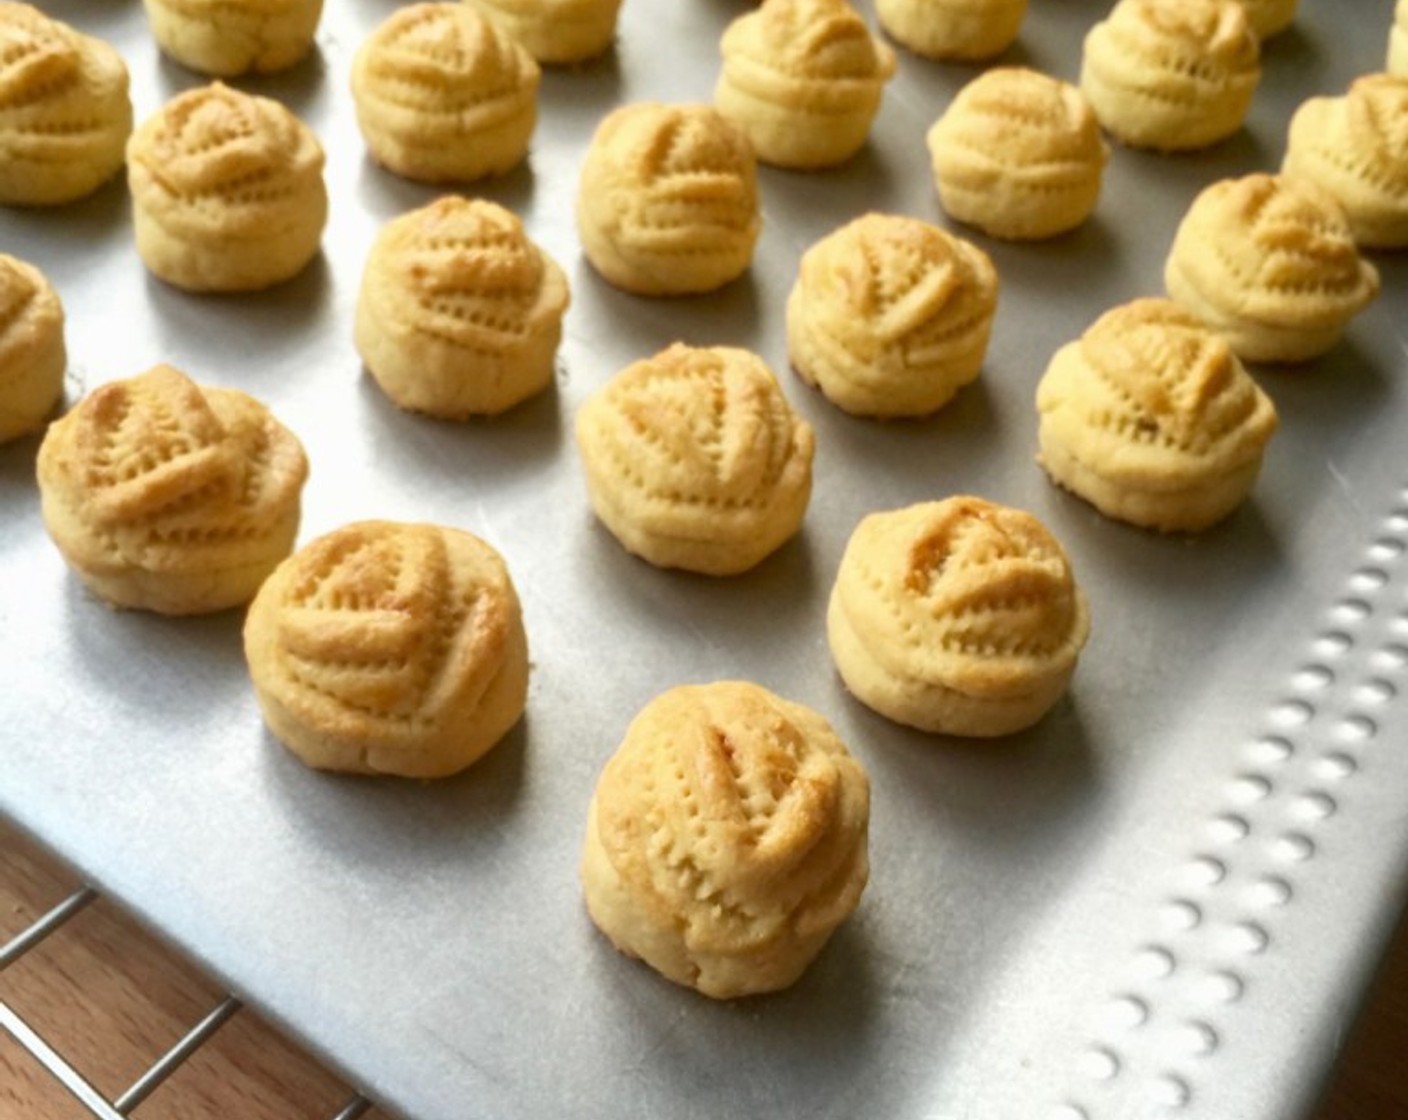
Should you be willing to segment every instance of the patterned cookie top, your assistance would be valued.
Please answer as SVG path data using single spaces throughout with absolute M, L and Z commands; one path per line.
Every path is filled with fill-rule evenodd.
M 237 390 L 201 387 L 175 368 L 162 364 L 139 376 L 103 385 L 52 426 L 40 452 L 40 478 L 50 496 L 83 524 L 102 550 L 144 568 L 190 571 L 212 564 L 235 566 L 246 551 L 255 551 L 296 512 L 308 468 L 301 444 L 260 402 Z
M 26 376 L 28 363 L 32 360 L 37 346 L 63 333 L 64 313 L 56 292 L 38 269 L 19 259 L 0 252 L 0 394 L 10 384 Z
M 738 532 L 767 519 L 777 507 L 791 505 L 800 490 L 809 490 L 814 443 L 813 428 L 794 414 L 768 367 L 756 355 L 735 348 L 693 348 L 678 343 L 653 357 L 636 362 L 615 376 L 582 406 L 577 419 L 578 441 L 588 465 L 634 496 L 640 520 L 703 539 L 716 530 Z M 698 525 L 691 533 L 680 526 Z
M 1089 617 L 1065 552 L 1047 529 L 1032 515 L 974 497 L 960 496 L 866 516 L 854 531 L 841 561 L 835 593 L 860 641 L 888 674 L 902 680 L 944 684 L 973 697 L 994 699 L 1023 694 L 1038 677 L 1070 671 L 1088 635 Z
M 375 285 L 373 305 L 378 316 L 457 347 L 481 353 L 503 354 L 560 320 L 568 304 L 567 282 L 561 270 L 527 235 L 520 220 L 509 211 L 491 202 L 448 196 L 389 222 L 376 241 L 367 264 L 367 283 Z
M 884 353 L 902 352 L 910 364 L 923 365 L 943 357 L 954 342 L 990 320 L 997 303 L 998 279 L 990 258 L 977 247 L 917 218 L 871 213 L 858 218 L 815 244 L 802 258 L 798 275 L 808 319 L 859 357 L 873 359 Z
M 1274 405 L 1248 374 L 1225 340 L 1172 300 L 1140 299 L 1105 312 L 1078 340 L 1059 351 L 1037 389 L 1037 405 L 1042 418 L 1083 461 L 1106 478 L 1149 489 L 1179 489 L 1221 476 L 1259 458 L 1278 425 Z
M 1069 182 L 1084 182 L 1104 167 L 1109 155 L 1093 110 L 1077 87 L 1027 68 L 1008 67 L 989 70 L 961 89 L 930 134 L 929 142 L 938 173 L 975 180 L 995 172 L 1013 177 L 1039 191 Z
M 778 100 L 775 84 L 779 78 L 821 87 L 811 91 L 817 102 L 804 107 L 817 110 L 847 108 L 859 85 L 867 92 L 891 78 L 897 68 L 894 53 L 887 45 L 873 36 L 858 12 L 843 0 L 765 0 L 761 7 L 734 20 L 726 30 L 721 42 L 725 68 L 732 80 L 771 100 Z M 774 86 L 769 97 L 769 82 Z
M 1219 97 L 1228 87 L 1254 86 L 1260 74 L 1259 44 L 1242 7 L 1233 0 L 1119 0 L 1105 21 L 1096 25 L 1086 43 L 1087 58 L 1119 77 L 1119 84 L 1150 91 L 1149 96 L 1192 104 Z
M 515 108 L 526 98 L 534 98 L 540 81 L 540 69 L 527 52 L 467 3 L 418 3 L 397 10 L 372 33 L 360 48 L 355 64 L 354 81 L 358 98 L 407 115 L 424 127 L 448 129 L 462 133 L 497 123 L 510 105 Z
M 673 688 L 652 701 L 636 716 L 596 788 L 598 834 L 610 862 L 628 886 L 654 914 L 678 920 L 687 950 L 697 953 L 742 953 L 784 931 L 800 937 L 833 927 L 853 910 L 866 883 L 869 783 L 865 773 L 820 715 L 747 682 Z
M 171 230 L 215 239 L 268 235 L 304 213 L 310 197 L 326 197 L 322 177 L 324 153 L 314 134 L 278 101 L 242 93 L 219 82 L 179 94 L 139 127 L 129 143 L 129 180 L 135 199 Z
M 761 226 L 754 151 L 745 134 L 708 106 L 643 103 L 618 108 L 605 118 L 597 130 L 583 168 L 583 190 L 599 205 L 604 204 L 617 215 L 614 237 L 623 244 L 647 253 L 688 255 L 720 252 L 722 246 L 752 246 Z
M 521 617 L 517 597 L 502 558 L 492 547 L 470 533 L 433 525 L 370 521 L 350 524 L 314 540 L 281 564 L 257 596 L 248 626 L 270 636 L 259 665 L 260 685 L 301 721 L 340 739 L 361 743 L 367 751 L 417 747 L 437 731 L 455 732 L 452 722 L 470 719 L 502 669 L 515 634 L 521 640 Z
M 1177 231 L 1168 260 L 1207 301 L 1233 314 L 1258 322 L 1304 328 L 1338 325 L 1371 302 L 1380 291 L 1377 270 L 1359 255 L 1344 209 L 1322 188 L 1306 180 L 1258 173 L 1214 183 L 1198 195 Z

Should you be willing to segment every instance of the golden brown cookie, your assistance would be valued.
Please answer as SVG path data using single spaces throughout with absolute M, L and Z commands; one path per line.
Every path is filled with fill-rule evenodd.
M 828 643 L 844 683 L 859 700 L 889 719 L 928 732 L 992 738 L 1022 730 L 1039 720 L 1065 692 L 1089 632 L 1088 610 L 1063 549 L 1045 527 L 1030 514 L 973 497 L 961 496 L 870 515 L 861 520 L 848 542 L 829 601 L 827 620 Z
M 1345 212 L 1330 194 L 1306 179 L 1255 174 L 1214 183 L 1197 196 L 1177 231 L 1164 271 L 1168 294 L 1225 337 L 1242 360 L 1266 362 L 1302 362 L 1321 355 L 1336 342 L 1348 321 L 1378 296 L 1378 271 L 1358 253 Z
M 733 20 L 720 42 L 724 65 L 713 98 L 718 111 L 746 132 L 761 162 L 789 168 L 814 169 L 842 163 L 862 147 L 880 105 L 884 86 L 897 69 L 892 49 L 871 34 L 862 18 L 845 0 L 765 0 L 760 7 Z
M 1399 0 L 1395 8 L 1394 21 L 1390 31 L 1386 63 L 1387 72 L 1398 75 L 1408 74 L 1408 0 Z
M 997 304 L 998 278 L 991 261 L 981 249 L 917 218 L 869 213 L 822 239 L 802 257 L 798 277 L 787 302 L 786 322 L 789 356 L 799 375 L 842 409 L 853 414 L 878 417 L 923 416 L 943 406 L 962 387 L 979 377 Z
M 708 106 L 643 103 L 620 107 L 605 118 L 595 132 L 583 164 L 577 201 L 577 225 L 584 253 L 595 269 L 614 286 L 640 295 L 682 295 L 709 292 L 742 275 L 749 267 L 761 225 L 755 154 L 746 135 Z
M 522 45 L 535 60 L 542 64 L 569 64 L 593 58 L 609 49 L 614 39 L 621 0 L 467 0 L 488 19 Z
M 263 580 L 291 550 L 299 524 L 301 491 L 309 468 L 300 443 L 260 402 L 238 390 L 202 387 L 171 366 L 160 365 L 139 376 L 102 385 L 49 428 L 37 458 L 44 524 L 67 562 L 92 591 L 115 606 L 146 609 L 169 615 L 208 613 L 248 603 Z
M 868 877 L 869 782 L 864 770 L 820 715 L 749 682 L 722 682 L 673 688 L 652 700 L 632 721 L 619 748 L 603 769 L 590 804 L 581 873 L 588 913 L 619 951 L 640 959 L 670 980 L 719 1000 L 778 990 L 793 984 L 859 902 Z
M 499 413 L 543 390 L 550 383 L 569 295 L 565 276 L 553 260 L 528 238 L 518 217 L 494 203 L 451 196 L 392 220 L 378 236 L 365 267 L 356 315 L 355 338 L 359 355 L 384 391 L 402 408 L 449 419 Z
M 118 172 L 124 160 L 124 147 L 133 124 L 127 68 L 118 53 L 106 42 L 83 34 L 26 4 L 0 1 L 0 204 L 57 205 L 89 195 Z
M 1095 26 L 1085 39 L 1080 84 L 1102 125 L 1120 142 L 1133 147 L 1175 151 L 1203 148 L 1229 136 L 1241 127 L 1260 77 L 1259 42 L 1237 0 L 1119 0 L 1106 19 Z
M 732 575 L 751 568 L 793 536 L 801 524 L 810 495 L 814 437 L 812 428 L 793 413 L 768 366 L 748 351 L 722 347 L 703 349 L 678 344 L 622 370 L 583 404 L 576 417 L 576 434 L 592 506 L 604 524 L 628 550 L 655 565 L 715 575 Z
M 245 655 L 264 718 L 275 736 L 306 764 L 319 769 L 428 778 L 454 774 L 481 758 L 519 720 L 525 708 L 529 665 L 520 605 L 504 560 L 491 546 L 468 532 L 434 525 L 370 521 L 349 524 L 314 540 L 283 562 L 263 585 L 250 608 L 244 627 Z
M 1038 386 L 1040 462 L 1053 479 L 1111 517 L 1162 531 L 1198 531 L 1224 518 L 1248 496 L 1259 473 L 1265 448 L 1277 426 L 1276 410 L 1225 342 L 1188 311 L 1167 299 L 1140 299 L 1106 312 L 1080 339 L 1059 349 Z
M 239 92 L 218 82 L 179 94 L 135 131 L 127 148 L 137 250 L 151 272 L 175 286 L 194 291 L 241 291 L 262 289 L 293 277 L 317 254 L 327 215 L 327 194 L 323 179 L 324 154 L 314 134 L 279 102 Z
M 1342 98 L 1310 98 L 1297 109 L 1291 121 L 1282 173 L 1311 180 L 1332 194 L 1344 209 L 1357 245 L 1369 248 L 1396 248 L 1408 246 L 1408 75 L 1373 74 L 1357 79 Z
M 268 73 L 286 69 L 299 62 L 311 51 L 324 0 L 143 0 L 152 34 L 162 51 L 185 67 L 211 76 L 230 77 L 252 72 Z
M 993 236 L 1012 239 L 1044 239 L 1077 227 L 1087 218 L 1098 200 L 1103 172 L 1109 154 L 1093 111 L 1078 88 L 1027 68 L 991 69 L 964 87 L 927 135 L 939 199 L 949 216 L 975 226 Z
M 62 396 L 67 362 L 64 335 L 64 312 L 56 292 L 37 268 L 17 258 L 0 253 L 0 444 L 42 427 Z
M 915 53 L 931 58 L 976 61 L 987 59 L 999 54 L 1015 41 L 1027 10 L 1027 0 L 876 0 L 876 13 L 881 24 L 892 37 Z
M 358 123 L 372 158 L 400 176 L 429 183 L 466 182 L 507 172 L 524 159 L 536 121 L 540 70 L 526 50 L 467 3 L 419 3 L 398 9 L 369 36 L 354 57 L 351 84 Z

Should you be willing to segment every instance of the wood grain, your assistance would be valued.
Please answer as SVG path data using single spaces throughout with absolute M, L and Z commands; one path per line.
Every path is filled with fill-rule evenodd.
M 222 993 L 170 948 L 148 933 L 110 901 L 100 899 L 0 976 L 0 995 L 111 1100 L 222 997 Z M 350 1088 L 247 1008 L 235 1016 L 134 1113 L 136 1120 L 311 1120 L 331 1117 L 353 1096 Z M 1401 929 L 1321 1106 L 1311 1120 L 1398 1120 L 1408 1113 L 1408 927 Z M 74 873 L 0 820 L 0 942 L 22 930 L 81 885 Z M 91 1120 L 87 1113 L 20 1047 L 0 1030 L 0 1117 Z M 394 1120 L 389 1114 L 374 1108 L 365 1120 Z

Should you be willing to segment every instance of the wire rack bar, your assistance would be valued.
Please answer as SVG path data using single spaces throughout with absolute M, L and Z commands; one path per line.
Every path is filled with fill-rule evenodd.
M 4 970 L 98 897 L 94 888 L 84 886 L 76 891 L 6 943 L 0 950 L 0 972 Z
M 124 1120 L 123 1116 L 71 1065 L 41 1037 L 16 1013 L 4 1001 L 0 1001 L 0 1026 L 43 1065 L 50 1074 L 98 1120 Z
M 228 996 L 213 1009 L 112 1103 L 118 1115 L 126 1116 L 140 1104 L 198 1049 L 229 1019 L 240 1009 L 241 1003 L 235 996 Z

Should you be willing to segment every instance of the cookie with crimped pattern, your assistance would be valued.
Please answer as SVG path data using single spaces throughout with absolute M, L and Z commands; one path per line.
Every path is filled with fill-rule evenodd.
M 1079 339 L 1058 350 L 1038 385 L 1040 463 L 1055 481 L 1090 502 L 1108 516 L 1161 531 L 1199 531 L 1226 517 L 1248 496 L 1260 470 L 1266 446 L 1277 426 L 1276 410 L 1223 339 L 1184 308 L 1165 299 L 1139 299 L 1106 312 Z
M 991 737 L 1014 733 L 1038 721 L 1065 692 L 1089 632 L 1088 609 L 1064 551 L 1047 529 L 1029 513 L 970 496 L 958 496 L 868 515 L 855 528 L 846 546 L 828 604 L 827 637 L 834 661 L 847 687 L 860 701 L 891 720 L 926 731 L 962 736 Z
M 191 291 L 241 291 L 262 289 L 297 275 L 318 252 L 328 210 L 323 151 L 313 132 L 278 101 L 243 93 L 218 82 L 177 95 L 138 128 L 128 144 L 128 182 L 132 198 L 136 247 L 147 268 L 164 281 Z
M 396 218 L 384 227 L 373 246 L 364 271 L 355 320 L 355 345 L 375 380 L 400 408 L 450 419 L 499 413 L 543 390 L 550 383 L 569 294 L 563 270 L 528 237 L 519 218 L 492 202 L 449 196 Z
M 516 591 L 501 554 L 472 533 L 437 525 L 368 520 L 345 525 L 305 545 L 274 571 L 251 604 L 244 627 L 244 653 L 262 712 L 271 731 L 306 764 L 319 769 L 428 778 L 454 774 L 478 760 L 510 730 L 524 712 L 529 672 L 527 641 Z
M 892 37 L 915 53 L 931 58 L 976 61 L 987 59 L 999 54 L 1016 40 L 1028 7 L 1027 0 L 876 0 L 876 13 L 881 24 Z
M 38 475 L 45 526 L 67 562 L 93 592 L 114 605 L 174 615 L 209 613 L 244 604 L 293 546 L 300 519 L 300 496 L 309 469 L 301 444 L 259 401 L 238 390 L 201 386 L 171 366 L 161 364 L 141 375 L 101 386 L 50 427 L 38 454 Z
M 1242 7 L 1234 0 L 1119 0 L 1106 19 L 1096 24 L 1085 38 L 1079 84 L 1104 128 L 1122 143 L 1134 147 L 1178 151 L 1207 147 L 1240 129 L 1260 78 L 1260 44 Z
M 143 0 L 153 36 L 164 53 L 187 68 L 212 76 L 231 77 L 251 72 L 270 73 L 289 68 L 303 59 L 311 51 L 324 0 Z
M 624 739 L 601 773 L 589 806 L 581 873 L 588 914 L 620 951 L 642 960 L 669 979 L 714 998 L 730 998 L 782 989 L 795 982 L 858 903 L 868 878 L 869 781 L 864 770 L 820 715 L 752 683 L 726 681 L 671 689 L 652 700 L 631 722 Z
M 70 202 L 92 193 L 120 170 L 133 121 L 127 67 L 115 49 L 104 41 L 84 34 L 26 4 L 0 1 L 0 204 L 55 205 Z
M 745 133 L 708 106 L 641 103 L 620 107 L 604 118 L 594 134 L 582 167 L 577 200 L 577 225 L 583 251 L 594 268 L 613 285 L 640 295 L 682 295 L 709 292 L 742 275 L 749 267 L 761 226 L 755 152 Z
M 693 348 L 677 344 L 622 370 L 583 404 L 576 417 L 576 434 L 592 507 L 605 525 L 629 551 L 656 565 L 715 575 L 732 575 L 753 567 L 798 531 L 812 491 L 813 428 L 794 414 L 767 365 L 753 353 L 736 348 Z
M 870 32 L 863 18 L 845 0 L 765 0 L 760 7 L 733 20 L 720 41 L 723 64 L 713 99 L 718 112 L 746 131 L 761 162 L 796 169 L 816 169 L 844 162 L 863 146 L 881 102 L 884 86 L 897 69 L 893 51 Z
M 524 160 L 536 122 L 540 69 L 525 49 L 466 2 L 417 3 L 394 11 L 363 43 L 353 59 L 351 86 L 358 124 L 373 159 L 402 177 L 430 183 L 463 182 L 505 173 Z
M 44 275 L 31 264 L 5 254 L 0 254 L 0 444 L 41 427 L 62 396 L 67 361 L 64 334 L 64 311 L 58 296 Z
M 785 310 L 789 357 L 798 374 L 840 408 L 853 414 L 879 417 L 922 416 L 937 410 L 980 375 L 998 299 L 998 276 L 989 256 L 975 246 L 915 217 L 867 213 L 826 237 L 805 252 Z
M 1305 179 L 1259 173 L 1212 183 L 1197 196 L 1178 228 L 1164 268 L 1167 293 L 1227 339 L 1238 356 L 1250 362 L 1303 362 L 1321 355 L 1337 341 L 1348 321 L 1375 299 L 1381 286 L 1376 268 L 1359 255 L 1345 211 L 1328 191 Z
M 1109 154 L 1094 113 L 1079 88 L 1028 68 L 991 69 L 964 87 L 929 132 L 927 140 L 940 201 L 948 215 L 994 236 L 1011 239 L 1039 239 L 1054 236 L 1080 225 L 1095 207 Z

